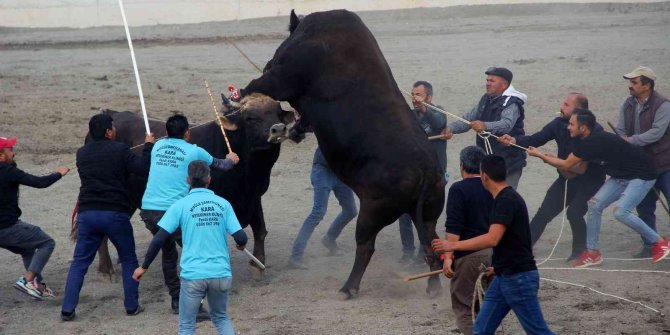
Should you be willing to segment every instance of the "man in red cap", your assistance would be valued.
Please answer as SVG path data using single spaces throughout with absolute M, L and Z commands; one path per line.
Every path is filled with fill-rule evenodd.
M 70 171 L 67 167 L 60 167 L 54 172 L 46 176 L 38 177 L 27 173 L 17 168 L 14 158 L 15 154 L 13 147 L 17 142 L 17 138 L 10 138 L 0 137 L 0 247 L 22 256 L 26 272 L 13 286 L 19 290 L 35 298 L 54 297 L 53 291 L 42 280 L 42 271 L 49 259 L 55 247 L 55 241 L 39 227 L 20 220 L 21 210 L 18 205 L 19 184 L 37 188 L 45 188 L 53 184 Z

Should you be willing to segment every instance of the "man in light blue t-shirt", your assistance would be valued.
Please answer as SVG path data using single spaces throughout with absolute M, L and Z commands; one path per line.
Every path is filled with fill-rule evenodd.
M 206 150 L 188 142 L 190 138 L 190 131 L 187 118 L 182 115 L 174 115 L 167 120 L 166 124 L 167 138 L 156 142 L 151 153 L 151 165 L 146 189 L 143 197 L 140 215 L 147 229 L 154 235 L 159 231 L 158 223 L 168 208 L 178 200 L 187 195 L 189 191 L 189 186 L 186 181 L 188 165 L 193 161 L 200 160 L 213 168 L 226 171 L 231 169 L 240 161 L 236 153 L 229 153 L 225 159 L 218 159 L 211 156 Z M 175 244 L 183 245 L 180 231 L 176 231 L 162 247 L 162 265 L 165 283 L 171 297 L 171 307 L 174 314 L 178 314 L 180 290 L 180 283 L 177 271 L 178 252 Z M 203 311 L 201 317 L 206 318 L 207 314 Z
M 185 288 L 180 292 L 179 307 L 179 334 L 194 334 L 196 318 L 202 300 L 207 295 L 211 318 L 219 334 L 234 335 L 232 323 L 227 316 L 227 296 L 233 282 L 228 249 L 227 234 L 232 235 L 239 250 L 244 250 L 247 240 L 246 233 L 242 229 L 230 203 L 206 188 L 211 180 L 207 163 L 203 161 L 194 161 L 188 165 L 188 182 L 192 188 L 188 195 L 174 203 L 167 211 L 158 224 L 159 230 L 152 239 L 142 266 L 136 269 L 133 278 L 139 281 L 157 255 L 161 247 L 177 229 L 182 229 L 183 251 L 181 261 L 181 285 Z

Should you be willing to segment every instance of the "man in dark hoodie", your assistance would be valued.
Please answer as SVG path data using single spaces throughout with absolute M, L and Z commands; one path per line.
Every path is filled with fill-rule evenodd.
M 136 156 L 126 144 L 114 141 L 116 133 L 112 117 L 102 114 L 96 114 L 89 120 L 89 133 L 92 140 L 77 151 L 76 157 L 78 170 L 81 181 L 78 215 L 79 226 L 73 260 L 67 278 L 61 316 L 62 321 L 69 321 L 75 319 L 75 311 L 86 272 L 92 262 L 104 236 L 107 235 L 117 250 L 122 267 L 122 273 L 124 292 L 124 304 L 127 315 L 138 315 L 142 310 L 138 301 L 138 283 L 131 277 L 138 264 L 132 227 L 130 222 L 131 206 L 127 186 L 127 179 L 131 173 L 141 176 L 148 176 L 151 150 L 155 141 L 152 134 L 146 134 L 142 157 Z
M 54 172 L 48 175 L 40 177 L 35 176 L 18 169 L 14 160 L 15 154 L 13 147 L 17 142 L 17 138 L 10 138 L 0 137 L 0 247 L 22 256 L 26 272 L 13 286 L 19 290 L 35 298 L 40 299 L 44 297 L 55 297 L 52 291 L 42 280 L 42 271 L 49 259 L 55 247 L 55 241 L 37 226 L 29 224 L 19 219 L 22 213 L 18 205 L 19 191 L 19 184 L 37 188 L 44 188 L 48 187 L 57 181 L 70 170 L 66 167 L 60 167 Z

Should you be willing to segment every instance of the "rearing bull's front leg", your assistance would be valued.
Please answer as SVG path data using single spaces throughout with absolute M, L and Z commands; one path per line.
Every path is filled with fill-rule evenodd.
M 354 265 L 347 281 L 343 287 L 339 290 L 341 299 L 350 299 L 353 295 L 358 294 L 361 280 L 375 250 L 375 242 L 378 233 L 385 225 L 372 220 L 375 216 L 368 214 L 363 204 L 361 204 L 361 210 L 357 221 L 356 230 L 356 237 L 357 247 Z
M 259 201 L 254 212 L 253 218 L 250 224 L 253 233 L 254 239 L 253 255 L 264 264 L 266 264 L 264 240 L 267 234 L 262 207 L 261 203 Z M 263 273 L 264 270 L 259 268 L 257 264 L 251 260 L 249 262 L 253 278 L 258 280 L 262 279 Z

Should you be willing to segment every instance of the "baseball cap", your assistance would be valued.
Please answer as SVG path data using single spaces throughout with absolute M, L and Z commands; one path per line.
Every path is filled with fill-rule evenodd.
M 654 81 L 656 80 L 656 77 L 652 69 L 643 66 L 639 66 L 631 72 L 622 76 L 625 79 L 631 79 L 636 78 L 642 76 L 644 76 Z
M 17 142 L 17 139 L 15 138 L 10 138 L 0 137 L 0 149 L 9 148 L 13 147 Z
M 502 67 L 489 67 L 485 72 L 486 75 L 494 75 L 500 77 L 504 79 L 509 83 L 511 83 L 513 78 L 513 75 L 511 71 L 506 68 Z

